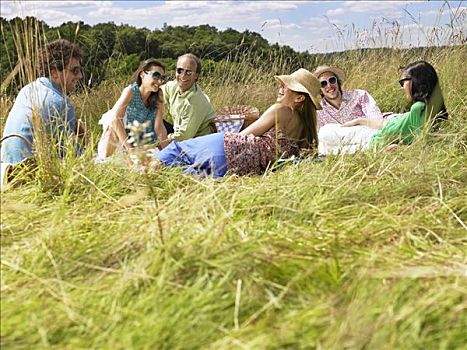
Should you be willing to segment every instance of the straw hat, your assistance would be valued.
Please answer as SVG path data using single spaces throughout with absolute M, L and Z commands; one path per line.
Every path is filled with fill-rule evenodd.
M 318 66 L 313 73 L 316 78 L 319 78 L 320 75 L 326 72 L 330 72 L 334 74 L 342 84 L 345 81 L 346 77 L 344 71 L 340 69 L 340 68 L 323 65 L 324 66 Z
M 293 91 L 307 93 L 310 97 L 316 109 L 321 109 L 320 98 L 320 85 L 319 81 L 312 73 L 305 69 L 301 68 L 296 71 L 290 75 L 286 75 L 274 76 L 275 79 L 280 81 L 288 88 Z

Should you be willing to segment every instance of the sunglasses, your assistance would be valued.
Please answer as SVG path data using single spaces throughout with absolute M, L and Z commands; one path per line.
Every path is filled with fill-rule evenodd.
M 334 76 L 331 77 L 327 80 L 320 81 L 321 88 L 325 88 L 328 84 L 336 84 L 337 82 L 337 78 Z
M 180 75 L 184 73 L 188 76 L 191 76 L 193 73 L 193 71 L 188 69 L 178 68 L 176 68 L 176 72 L 179 76 Z
M 82 68 L 80 66 L 76 66 L 72 68 L 66 68 L 66 70 L 70 71 L 74 75 L 79 75 L 77 74 L 82 73 Z
M 401 79 L 398 81 L 401 87 L 405 86 L 404 85 L 404 82 L 407 81 L 411 80 L 411 78 L 405 78 Z
M 145 71 L 146 74 L 151 76 L 153 79 L 157 79 L 163 81 L 167 80 L 166 79 L 166 76 L 162 75 L 160 72 L 156 71 Z

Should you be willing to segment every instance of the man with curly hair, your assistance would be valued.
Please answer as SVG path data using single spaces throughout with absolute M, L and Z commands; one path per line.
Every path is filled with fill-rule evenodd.
M 36 142 L 38 136 L 51 137 L 52 142 L 57 144 L 60 156 L 64 154 L 65 142 L 68 137 L 75 137 L 79 130 L 73 103 L 66 95 L 74 91 L 78 83 L 83 77 L 80 63 L 81 53 L 79 46 L 64 39 L 59 39 L 47 44 L 43 49 L 39 58 L 38 68 L 41 76 L 21 89 L 10 111 L 5 124 L 1 151 L 2 173 L 6 173 L 4 167 L 9 164 L 17 164 L 32 155 L 32 148 Z M 76 143 L 76 150 L 80 152 L 80 147 Z

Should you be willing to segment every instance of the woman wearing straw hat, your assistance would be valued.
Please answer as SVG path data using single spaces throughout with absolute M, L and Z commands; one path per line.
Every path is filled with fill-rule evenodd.
M 148 164 L 149 168 L 156 169 L 162 165 L 169 166 L 183 166 L 183 171 L 187 173 L 220 176 L 224 176 L 228 170 L 239 175 L 252 174 L 261 174 L 280 157 L 298 156 L 301 147 L 309 148 L 316 147 L 318 142 L 317 136 L 316 109 L 320 107 L 320 89 L 318 79 L 310 72 L 302 68 L 289 75 L 274 76 L 280 86 L 276 102 L 265 111 L 260 118 L 240 133 L 218 133 L 199 137 L 179 142 L 175 141 L 159 153 L 152 157 L 156 158 Z
M 323 98 L 321 102 L 322 109 L 317 114 L 319 128 L 327 124 L 341 124 L 357 118 L 382 119 L 383 115 L 372 96 L 367 91 L 359 89 L 344 91 L 342 89 L 342 85 L 346 78 L 344 71 L 337 67 L 324 66 L 320 66 L 312 73 L 320 80 L 321 94 Z

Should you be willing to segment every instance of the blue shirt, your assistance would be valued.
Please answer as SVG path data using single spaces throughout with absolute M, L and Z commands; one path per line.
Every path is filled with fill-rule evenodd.
M 3 135 L 4 137 L 11 134 L 18 134 L 23 136 L 34 145 L 34 125 L 32 117 L 33 113 L 41 118 L 45 130 L 58 138 L 63 134 L 68 135 L 74 134 L 76 130 L 76 117 L 73 103 L 62 93 L 59 86 L 46 77 L 41 77 L 21 89 L 9 114 L 5 124 Z M 1 149 L 1 162 L 18 163 L 32 155 L 31 147 L 21 139 L 17 137 L 10 137 L 2 142 Z
M 146 128 L 145 133 L 151 137 L 151 142 L 155 142 L 157 138 L 154 131 L 155 118 L 157 111 L 157 104 L 154 109 L 151 109 L 144 104 L 142 100 L 138 84 L 134 83 L 130 86 L 133 96 L 127 107 L 126 114 L 126 126 L 128 130 L 133 121 L 137 121 L 141 123 L 148 121 L 150 122 L 149 126 Z

